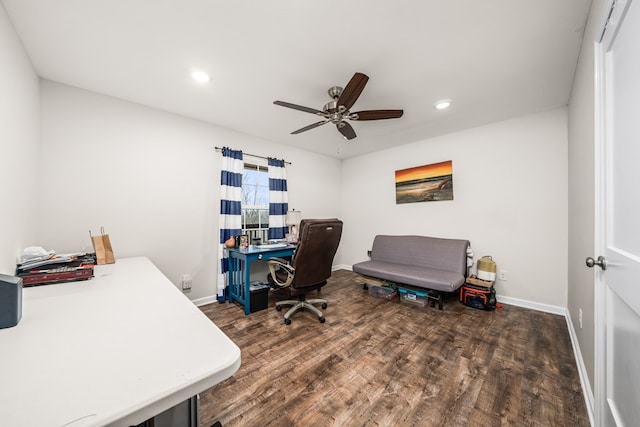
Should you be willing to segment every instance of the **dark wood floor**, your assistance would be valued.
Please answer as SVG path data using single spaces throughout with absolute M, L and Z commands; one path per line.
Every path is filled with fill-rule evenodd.
M 501 311 L 487 312 L 463 306 L 454 298 L 446 299 L 443 312 L 431 307 L 414 307 L 396 300 L 390 301 L 370 296 L 357 281 L 354 272 L 339 270 L 320 294 L 330 302 L 325 312 L 326 323 L 322 324 L 308 312 L 295 313 L 291 326 L 283 324 L 282 313 L 275 310 L 274 302 L 283 295 L 271 294 L 268 309 L 245 316 L 239 306 L 215 303 L 200 308 L 242 349 L 242 365 L 234 376 L 201 394 L 201 426 L 208 426 L 219 420 L 224 427 L 245 426 L 588 426 L 589 422 L 565 319 L 561 316 L 505 305 Z

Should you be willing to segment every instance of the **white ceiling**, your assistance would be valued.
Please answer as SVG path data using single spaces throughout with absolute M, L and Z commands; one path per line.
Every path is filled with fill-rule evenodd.
M 591 0 L 333 0 L 315 1 L 289 0 L 1 0 L 40 77 L 209 122 L 262 138 L 341 158 L 346 158 L 516 116 L 567 105 Z M 330 100 L 326 90 L 333 85 L 344 86 L 357 70 L 371 78 L 352 111 L 374 109 L 404 109 L 404 116 L 399 119 L 351 123 L 359 137 L 347 143 L 331 123 L 294 136 L 290 132 L 319 120 L 312 114 L 272 105 L 275 99 L 320 109 Z M 189 74 L 195 68 L 207 71 L 213 79 L 207 85 L 195 84 Z M 434 101 L 450 97 L 455 103 L 447 111 L 434 110 Z

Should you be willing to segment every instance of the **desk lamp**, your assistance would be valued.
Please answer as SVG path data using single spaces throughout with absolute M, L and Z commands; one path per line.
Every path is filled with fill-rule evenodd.
M 301 211 L 297 211 L 293 210 L 287 212 L 285 219 L 285 223 L 290 227 L 290 231 L 287 236 L 287 242 L 292 243 L 296 243 L 298 239 L 298 227 L 302 217 Z

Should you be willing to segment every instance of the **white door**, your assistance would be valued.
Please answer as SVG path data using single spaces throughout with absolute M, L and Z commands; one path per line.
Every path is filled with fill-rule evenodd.
M 640 1 L 614 0 L 597 56 L 599 62 L 598 79 L 600 87 L 596 104 L 600 113 L 600 150 L 597 154 L 599 183 L 597 191 L 598 211 L 597 238 L 600 252 L 594 255 L 605 257 L 605 264 L 597 266 L 596 291 L 596 417 L 597 425 L 610 426 L 640 426 L 640 37 Z

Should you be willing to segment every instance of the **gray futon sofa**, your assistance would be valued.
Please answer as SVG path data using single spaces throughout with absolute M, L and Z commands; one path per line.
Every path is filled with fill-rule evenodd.
M 455 292 L 465 282 L 467 273 L 467 250 L 470 244 L 469 240 L 438 238 L 423 236 L 408 235 L 404 236 L 384 235 L 377 235 L 374 240 L 369 261 L 360 262 L 352 266 L 353 271 L 359 274 L 400 284 L 404 284 L 429 290 L 430 298 L 438 300 L 440 310 L 442 308 L 442 296 L 439 292 Z

